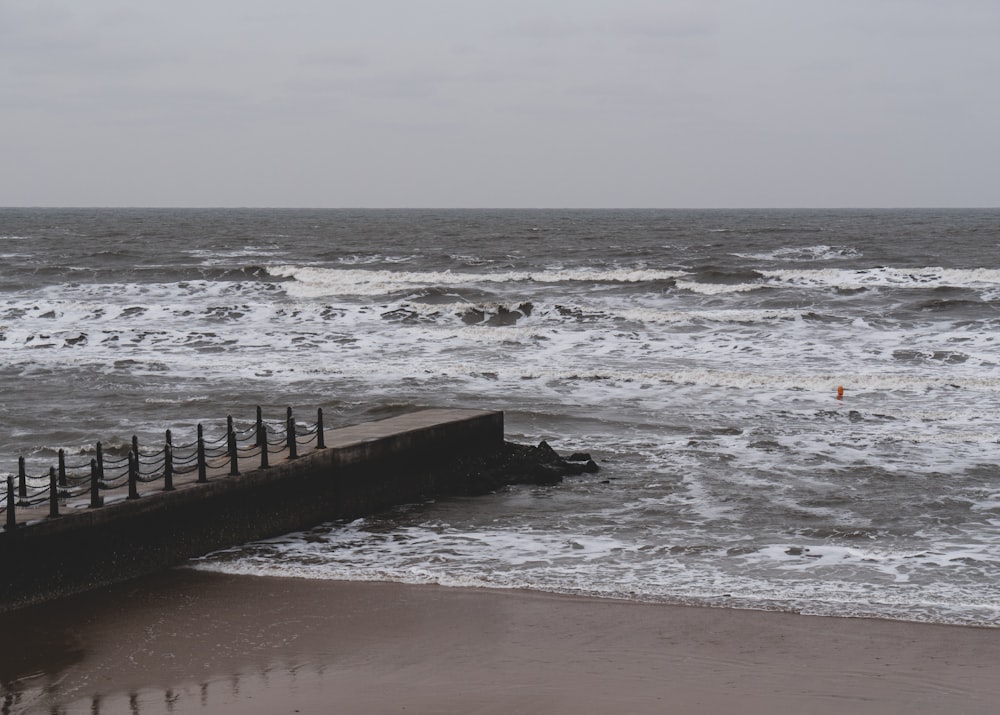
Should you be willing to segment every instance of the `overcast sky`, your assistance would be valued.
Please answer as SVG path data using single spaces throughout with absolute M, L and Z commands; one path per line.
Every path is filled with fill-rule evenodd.
M 553 207 L 807 207 L 1000 206 L 1000 1 L 984 0 L 408 0 L 0 0 L 0 206 Z

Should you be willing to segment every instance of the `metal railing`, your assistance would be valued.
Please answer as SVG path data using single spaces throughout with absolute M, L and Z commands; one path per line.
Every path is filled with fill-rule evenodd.
M 134 436 L 124 457 L 106 454 L 100 441 L 96 443 L 95 456 L 87 462 L 68 465 L 64 449 L 59 449 L 57 465 L 51 466 L 46 474 L 35 476 L 26 474 L 24 456 L 18 458 L 18 475 L 8 474 L 5 485 L 0 481 L 0 514 L 5 514 L 4 529 L 13 531 L 17 526 L 17 508 L 38 508 L 47 503 L 49 519 L 60 516 L 60 500 L 89 495 L 89 508 L 99 508 L 105 503 L 101 492 L 127 487 L 129 500 L 140 498 L 139 484 L 163 483 L 162 491 L 173 491 L 175 477 L 194 474 L 198 483 L 208 482 L 209 473 L 228 469 L 228 476 L 238 476 L 241 461 L 257 459 L 259 468 L 268 468 L 271 451 L 286 451 L 288 460 L 297 458 L 299 447 L 313 445 L 314 449 L 325 449 L 322 408 L 318 409 L 315 423 L 297 424 L 290 406 L 281 421 L 264 421 L 261 408 L 257 406 L 255 422 L 238 430 L 231 415 L 227 417 L 225 433 L 214 439 L 206 439 L 202 423 L 197 425 L 197 437 L 193 443 L 174 445 L 171 430 L 166 430 L 163 446 L 158 449 L 139 446 L 138 437 Z

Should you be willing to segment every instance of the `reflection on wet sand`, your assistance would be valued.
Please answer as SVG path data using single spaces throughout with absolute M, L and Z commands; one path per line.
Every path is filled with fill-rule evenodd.
M 320 687 L 326 669 L 321 665 L 296 664 L 262 669 L 255 673 L 241 673 L 184 685 L 176 685 L 164 688 L 150 687 L 124 692 L 107 692 L 90 695 L 67 701 L 59 689 L 59 679 L 46 678 L 46 682 L 39 684 L 37 676 L 3 683 L 3 697 L 0 715 L 12 715 L 16 713 L 47 713 L 51 715 L 69 715 L 75 713 L 88 713 L 92 715 L 173 715 L 177 713 L 243 711 L 264 693 L 286 694 L 293 699 L 296 686 Z
M 91 715 L 200 713 L 244 715 L 295 713 L 475 712 L 484 715 L 518 712 L 739 712 L 748 715 L 809 711 L 810 715 L 954 712 L 995 715 L 1000 693 L 995 664 L 1000 661 L 1000 640 L 992 629 L 636 603 L 535 593 L 220 575 L 192 570 L 178 570 L 112 588 L 0 616 L 2 715 Z

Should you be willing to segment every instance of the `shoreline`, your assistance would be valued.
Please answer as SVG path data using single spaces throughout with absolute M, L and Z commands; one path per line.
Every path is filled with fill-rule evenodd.
M 618 603 L 691 608 L 718 609 L 807 616 L 812 617 L 895 622 L 919 625 L 928 625 L 995 630 L 1000 634 L 1000 620 L 940 620 L 930 617 L 921 619 L 890 615 L 874 610 L 863 612 L 852 612 L 816 609 L 813 604 L 818 603 L 826 605 L 832 601 L 757 600 L 731 595 L 696 597 L 641 595 L 632 593 L 628 596 L 596 591 L 576 590 L 563 590 L 526 586 L 504 586 L 489 584 L 450 583 L 446 580 L 408 581 L 377 578 L 369 579 L 350 579 L 315 577 L 308 575 L 281 574 L 280 570 L 230 568 L 217 562 L 210 567 L 201 568 L 197 557 L 182 568 L 226 575 L 282 579 L 286 578 L 337 583 L 395 584 L 420 588 L 443 588 L 481 593 L 535 594 L 574 599 L 609 601 Z
M 888 713 L 994 712 L 1000 691 L 994 668 L 1000 660 L 1000 638 L 989 628 L 625 601 L 534 592 L 230 575 L 184 568 L 0 615 L 7 648 L 0 655 L 0 688 L 10 712 L 204 712 L 221 713 L 328 712 L 331 702 L 344 712 L 730 712 Z

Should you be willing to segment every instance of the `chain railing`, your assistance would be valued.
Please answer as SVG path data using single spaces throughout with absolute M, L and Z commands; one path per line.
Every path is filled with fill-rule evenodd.
M 288 406 L 284 419 L 277 421 L 264 421 L 261 408 L 257 407 L 255 421 L 241 429 L 237 428 L 231 415 L 227 417 L 225 433 L 214 439 L 205 439 L 203 425 L 198 423 L 196 441 L 186 444 L 174 444 L 172 430 L 166 430 L 163 446 L 158 449 L 142 447 L 134 435 L 125 456 L 117 457 L 107 455 L 101 442 L 96 443 L 95 455 L 89 462 L 68 464 L 64 449 L 59 449 L 57 464 L 40 476 L 26 474 L 24 456 L 18 458 L 18 474 L 9 474 L 0 484 L 0 514 L 4 515 L 4 530 L 17 528 L 17 509 L 36 508 L 48 503 L 48 518 L 60 517 L 60 500 L 89 496 L 89 509 L 104 506 L 103 492 L 128 488 L 127 499 L 140 499 L 139 484 L 148 485 L 163 481 L 162 491 L 173 491 L 175 477 L 197 474 L 196 482 L 207 483 L 209 473 L 227 470 L 230 477 L 239 475 L 240 464 L 256 458 L 259 468 L 268 468 L 270 453 L 285 451 L 288 459 L 298 458 L 298 447 L 314 445 L 314 449 L 325 449 L 322 408 L 318 409 L 316 423 L 299 424 L 295 421 L 292 408 Z

